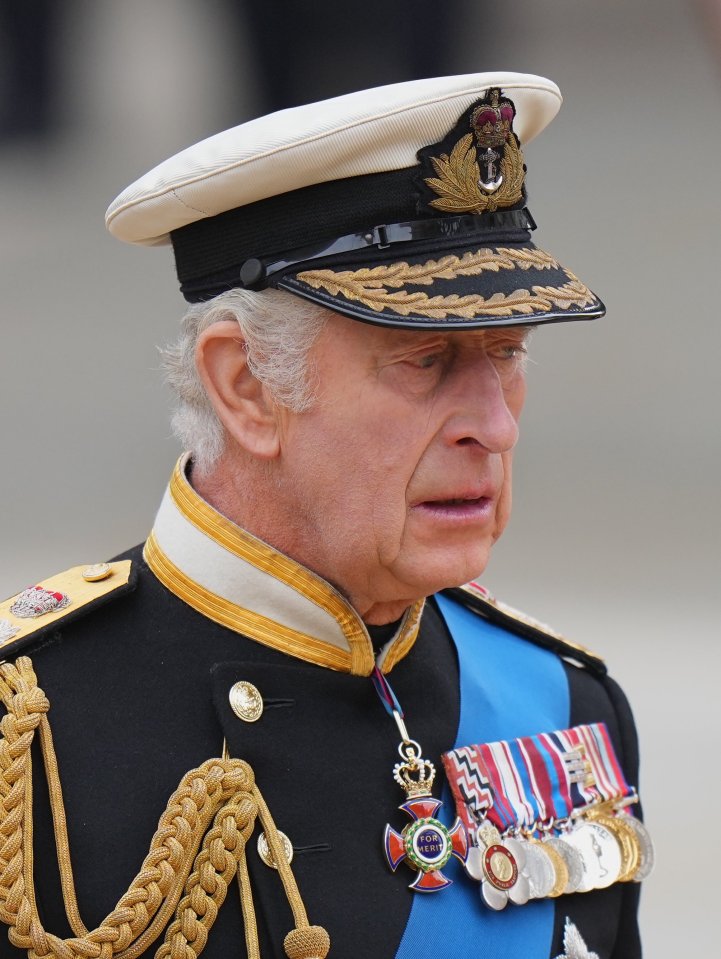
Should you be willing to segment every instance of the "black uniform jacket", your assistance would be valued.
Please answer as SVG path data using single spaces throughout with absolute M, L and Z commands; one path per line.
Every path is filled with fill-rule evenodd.
M 127 584 L 74 611 L 71 605 L 59 618 L 0 649 L 6 660 L 28 654 L 51 705 L 49 713 L 64 795 L 80 913 L 88 929 L 94 928 L 115 906 L 139 870 L 166 802 L 186 771 L 221 753 L 225 739 L 230 755 L 249 761 L 276 823 L 294 846 L 293 870 L 311 922 L 324 926 L 331 936 L 331 955 L 347 959 L 390 959 L 395 956 L 415 895 L 406 888 L 412 875 L 405 867 L 392 874 L 384 860 L 381 839 L 386 822 L 403 825 L 396 807 L 404 799 L 392 777 L 399 734 L 378 699 L 370 678 L 304 661 L 213 621 L 168 589 L 146 563 L 139 547 L 127 554 L 133 569 Z M 423 753 L 436 761 L 453 744 L 459 716 L 459 677 L 455 649 L 433 599 L 426 602 L 415 644 L 392 671 L 392 684 Z M 638 886 L 632 882 L 555 899 L 555 930 L 549 959 L 564 954 L 563 929 L 567 918 L 576 924 L 589 948 L 602 959 L 633 959 L 640 955 L 636 922 Z M 637 783 L 637 749 L 632 718 L 623 694 L 594 658 L 578 654 L 576 663 L 564 660 L 571 696 L 571 725 L 605 721 L 629 782 Z M 62 900 L 47 790 L 38 752 L 34 764 L 35 882 L 39 915 L 46 930 L 60 937 L 71 936 Z M 263 956 L 283 956 L 282 938 L 294 925 L 278 874 L 260 861 L 253 838 L 248 845 L 248 859 Z M 238 886 L 231 886 L 202 955 L 216 959 L 245 954 Z M 239 679 L 254 683 L 264 699 L 264 711 L 258 722 L 244 723 L 231 710 L 228 693 Z M 565 655 L 571 650 L 535 629 L 518 624 L 513 628 Z M 0 956 L 10 959 L 22 954 L 1 935 Z M 482 944 L 469 944 L 469 956 L 484 957 Z M 153 956 L 159 942 L 143 954 Z

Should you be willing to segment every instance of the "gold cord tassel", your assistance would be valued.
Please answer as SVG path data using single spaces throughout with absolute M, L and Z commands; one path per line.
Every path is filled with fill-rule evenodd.
M 249 959 L 260 959 L 257 930 L 244 850 L 259 814 L 288 897 L 297 927 L 286 936 L 285 950 L 290 959 L 324 959 L 330 946 L 326 930 L 310 926 L 289 864 L 285 861 L 277 830 L 248 764 L 238 759 L 210 759 L 184 776 L 162 815 L 141 869 L 116 907 L 95 930 L 88 931 L 80 918 L 75 890 L 59 774 L 48 718 L 49 702 L 37 683 L 30 658 L 21 656 L 16 663 L 0 665 L 0 696 L 8 712 L 0 722 L 0 919 L 8 925 L 10 943 L 27 951 L 30 959 L 135 959 L 156 941 L 167 924 L 163 945 L 158 948 L 155 959 L 188 959 L 188 955 L 200 955 L 231 881 L 238 875 Z M 43 929 L 36 906 L 33 867 L 32 768 L 30 748 L 38 728 L 50 796 L 63 895 L 68 921 L 76 937 L 62 940 Z

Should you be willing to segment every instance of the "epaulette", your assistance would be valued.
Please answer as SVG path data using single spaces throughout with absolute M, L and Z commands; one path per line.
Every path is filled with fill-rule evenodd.
M 565 659 L 571 660 L 588 668 L 603 676 L 608 671 L 602 658 L 589 649 L 566 638 L 547 625 L 495 598 L 486 588 L 475 582 L 471 582 L 463 586 L 444 590 L 443 594 L 459 602 L 490 622 L 501 626 L 522 636 L 535 644 L 548 649 Z
M 131 560 L 121 560 L 114 562 L 72 567 L 18 593 L 0 604 L 0 660 L 9 660 L 52 629 L 57 629 L 61 622 L 63 627 L 101 605 L 133 589 L 135 585 L 135 576 Z

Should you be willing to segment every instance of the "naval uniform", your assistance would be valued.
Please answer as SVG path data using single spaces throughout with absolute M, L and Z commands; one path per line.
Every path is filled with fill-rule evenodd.
M 65 803 L 79 906 L 84 923 L 92 930 L 113 908 L 138 871 L 163 808 L 185 772 L 220 754 L 225 740 L 230 756 L 248 761 L 278 826 L 293 842 L 293 869 L 310 921 L 329 930 L 332 955 L 344 959 L 449 956 L 553 959 L 564 954 L 563 929 L 570 920 L 598 959 L 636 959 L 640 954 L 636 917 L 638 886 L 632 882 L 493 912 L 481 903 L 477 888 L 454 860 L 443 870 L 455 885 L 432 896 L 415 894 L 406 888 L 413 875 L 405 866 L 391 873 L 383 856 L 381 839 L 386 822 L 403 827 L 402 795 L 391 776 L 399 736 L 369 680 L 376 651 L 356 614 L 330 585 L 221 517 L 191 489 L 181 465 L 176 471 L 145 549 L 137 547 L 112 564 L 120 585 L 97 584 L 100 595 L 74 608 L 69 586 L 70 605 L 44 626 L 39 618 L 29 633 L 4 642 L 4 659 L 28 654 L 48 700 Z M 458 589 L 411 609 L 378 656 L 404 709 L 409 732 L 440 770 L 440 755 L 454 745 L 536 733 L 557 727 L 605 721 L 628 782 L 636 785 L 638 762 L 634 723 L 624 696 L 597 659 L 475 601 Z M 34 805 L 37 908 L 44 927 L 57 936 L 70 936 L 61 894 L 50 811 L 40 757 L 35 755 Z M 277 874 L 260 860 L 253 839 L 248 845 L 248 862 L 263 956 L 283 956 L 282 939 L 294 923 Z M 238 887 L 230 888 L 202 955 L 212 959 L 245 954 Z M 238 680 L 252 683 L 261 693 L 265 708 L 257 723 L 242 722 L 231 709 L 228 692 Z M 462 615 L 478 626 L 469 656 L 452 637 L 448 621 Z M 433 793 L 445 799 L 445 817 L 453 817 L 452 804 L 439 774 Z M 0 958 L 15 959 L 22 953 L 0 937 Z M 474 676 L 474 660 L 489 664 Z M 161 939 L 142 955 L 153 956 Z

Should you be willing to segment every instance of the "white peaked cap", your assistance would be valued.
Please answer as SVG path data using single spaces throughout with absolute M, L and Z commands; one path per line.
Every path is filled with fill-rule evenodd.
M 553 82 L 538 76 L 513 73 L 482 73 L 393 84 L 273 113 L 212 136 L 166 160 L 123 191 L 108 208 L 106 222 L 110 233 L 127 242 L 154 246 L 172 242 L 181 290 L 189 302 L 204 301 L 231 289 L 282 289 L 350 317 L 374 324 L 403 327 L 457 329 L 593 318 L 604 314 L 603 304 L 580 280 L 530 241 L 535 222 L 526 204 L 524 146 L 551 122 L 561 106 L 561 93 Z
M 443 139 L 461 113 L 491 87 L 500 87 L 516 106 L 514 130 L 524 146 L 546 127 L 559 111 L 563 99 L 556 84 L 540 76 L 508 72 L 475 74 L 410 81 L 357 92 L 265 115 L 207 138 L 164 161 L 126 188 L 108 207 L 105 223 L 111 234 L 126 242 L 151 245 L 168 242 L 172 231 L 206 217 L 317 183 L 396 170 L 415 165 L 417 149 Z

